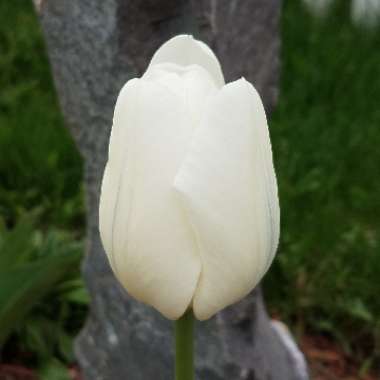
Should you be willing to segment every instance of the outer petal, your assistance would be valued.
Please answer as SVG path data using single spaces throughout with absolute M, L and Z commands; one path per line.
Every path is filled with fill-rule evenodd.
M 113 255 L 113 241 L 114 219 L 120 187 L 120 174 L 123 170 L 123 165 L 126 158 L 126 150 L 124 149 L 123 142 L 129 139 L 128 133 L 130 129 L 125 127 L 128 120 L 130 120 L 136 107 L 136 102 L 138 93 L 139 83 L 137 79 L 133 79 L 126 83 L 120 93 L 115 107 L 114 118 L 114 124 L 111 131 L 108 159 L 103 176 L 99 209 L 99 229 L 102 242 L 112 268 L 116 271 Z
M 276 180 L 272 162 L 271 148 L 264 109 L 259 96 L 252 86 L 244 80 L 239 80 L 224 87 L 215 98 L 211 100 L 207 113 L 195 134 L 188 155 L 175 180 L 175 186 L 183 201 L 190 221 L 196 234 L 202 262 L 202 271 L 193 301 L 193 307 L 196 317 L 201 320 L 208 318 L 221 309 L 237 301 L 249 293 L 263 276 L 274 256 L 277 246 L 279 231 L 279 210 Z
M 198 115 L 205 104 L 201 100 L 216 88 L 210 80 L 206 91 L 203 78 L 192 70 L 181 75 L 170 72 L 163 72 L 155 76 L 147 76 L 122 90 L 116 106 L 110 146 L 109 158 L 103 180 L 100 208 L 100 224 L 102 240 L 118 279 L 132 296 L 155 307 L 168 318 L 175 319 L 181 316 L 191 302 L 198 281 L 201 264 L 192 233 L 172 185 L 189 145 L 195 126 L 190 109 Z M 209 76 L 203 69 L 198 70 Z
M 162 63 L 173 63 L 182 66 L 186 66 L 195 64 L 204 68 L 213 78 L 218 87 L 222 87 L 224 84 L 224 79 L 220 64 L 217 58 L 210 48 L 204 43 L 195 39 L 190 35 L 178 35 L 165 43 L 157 50 L 152 59 L 148 68 L 148 70 L 154 65 Z

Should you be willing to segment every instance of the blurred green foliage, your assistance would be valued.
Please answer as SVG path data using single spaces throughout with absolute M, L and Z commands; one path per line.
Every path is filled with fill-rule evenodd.
M 69 379 L 67 365 L 73 362 L 73 340 L 83 323 L 86 315 L 88 299 L 81 278 L 79 268 L 83 250 L 84 212 L 81 179 L 82 175 L 82 161 L 68 132 L 64 127 L 55 92 L 41 32 L 31 1 L 2 2 L 0 4 L 0 323 L 0 344 L 2 361 L 12 364 L 22 364 L 39 370 L 41 379 Z
M 370 354 L 380 356 L 380 106 L 380 29 L 370 31 L 356 28 L 351 24 L 348 1 L 337 1 L 331 13 L 324 19 L 313 18 L 298 0 L 285 3 L 282 24 L 283 41 L 282 54 L 282 75 L 280 100 L 270 126 L 280 191 L 282 215 L 282 234 L 279 254 L 265 282 L 266 297 L 271 309 L 296 325 L 300 334 L 307 328 L 328 333 L 340 341 L 348 351 L 354 349 L 357 358 Z
M 380 248 L 380 182 L 379 178 L 380 150 L 380 30 L 366 31 L 352 26 L 348 12 L 348 1 L 339 1 L 326 19 L 314 19 L 298 0 L 285 0 L 282 22 L 282 77 L 279 104 L 270 124 L 275 161 L 279 183 L 282 212 L 282 234 L 278 257 L 265 280 L 265 291 L 270 310 L 288 321 L 299 334 L 309 331 L 328 334 L 340 341 L 347 351 L 353 350 L 357 358 L 363 359 L 363 369 L 380 357 Z M 84 218 L 81 181 L 82 162 L 62 121 L 40 30 L 30 1 L 2 2 L 0 6 L 0 209 L 4 225 L 0 236 L 18 236 L 11 247 L 17 257 L 29 257 L 77 256 L 84 230 Z M 72 360 L 72 338 L 83 321 L 86 299 L 77 268 L 52 285 L 24 315 L 24 322 L 14 327 L 5 348 L 9 353 L 29 352 L 33 355 L 24 360 L 26 364 L 40 367 L 43 378 L 66 379 L 65 365 Z M 30 224 L 24 222 L 32 211 L 36 215 Z
M 8 225 L 12 225 L 25 212 L 37 208 L 41 211 L 40 224 L 47 226 L 51 224 L 83 230 L 83 207 L 81 185 L 82 163 L 67 130 L 63 127 L 63 121 L 59 110 L 48 61 L 45 51 L 41 32 L 30 1 L 0 2 L 0 175 L 1 180 L 0 193 L 0 213 Z
M 59 288 L 78 280 L 76 278 L 70 279 L 70 274 L 76 274 L 82 255 L 81 245 L 75 242 L 62 244 L 63 237 L 57 231 L 51 230 L 43 239 L 40 232 L 35 230 L 30 222 L 22 220 L 9 232 L 4 225 L 0 226 L 0 345 L 4 344 L 10 333 L 16 329 L 24 320 L 31 308 L 41 301 L 44 296 L 55 291 Z M 70 292 L 66 296 L 78 290 L 69 288 Z M 79 287 L 79 291 L 84 290 Z
M 45 234 L 38 230 L 32 221 L 32 217 L 28 216 L 21 219 L 12 230 L 8 230 L 3 223 L 0 227 L 0 347 L 5 344 L 5 350 L 16 350 L 16 355 L 20 355 L 24 351 L 32 353 L 29 360 L 33 365 L 44 369 L 59 359 L 66 363 L 73 362 L 72 347 L 72 337 L 78 330 L 82 322 L 87 308 L 88 298 L 78 271 L 82 255 L 82 244 L 73 240 L 71 235 L 52 228 Z

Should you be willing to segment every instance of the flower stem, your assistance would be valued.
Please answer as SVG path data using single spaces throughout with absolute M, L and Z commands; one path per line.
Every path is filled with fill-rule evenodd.
M 175 322 L 175 343 L 176 347 L 175 370 L 175 380 L 194 380 L 194 357 L 193 359 L 194 343 L 193 333 L 194 327 L 194 320 L 193 313 L 190 308 L 182 317 Z

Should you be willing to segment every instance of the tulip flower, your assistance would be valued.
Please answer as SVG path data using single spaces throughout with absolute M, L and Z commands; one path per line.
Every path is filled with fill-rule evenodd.
M 142 77 L 129 80 L 121 90 L 116 103 L 109 146 L 108 161 L 105 168 L 101 191 L 99 217 L 101 239 L 113 271 L 118 280 L 131 296 L 155 308 L 169 319 L 175 320 L 191 309 L 198 320 L 206 320 L 219 311 L 243 298 L 258 284 L 273 260 L 279 239 L 279 208 L 276 179 L 272 161 L 272 153 L 265 112 L 260 96 L 252 85 L 244 79 L 225 84 L 219 61 L 207 45 L 187 35 L 180 35 L 170 40 L 158 49 Z

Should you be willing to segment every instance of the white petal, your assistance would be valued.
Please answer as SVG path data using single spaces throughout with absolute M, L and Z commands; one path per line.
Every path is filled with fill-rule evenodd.
M 154 65 L 162 63 L 173 63 L 181 66 L 198 65 L 202 67 L 207 71 L 208 71 L 218 87 L 222 87 L 224 84 L 224 79 L 220 64 L 217 58 L 210 48 L 204 43 L 195 39 L 190 35 L 178 35 L 165 43 L 157 50 L 152 59 L 148 68 L 148 70 Z
M 131 115 L 136 105 L 138 86 L 138 80 L 133 79 L 124 86 L 120 93 L 115 107 L 114 118 L 114 124 L 111 131 L 108 162 L 106 165 L 102 182 L 99 210 L 99 227 L 101 239 L 106 253 L 109 259 L 110 264 L 115 272 L 114 259 L 112 254 L 113 250 L 113 235 L 114 219 L 120 181 L 120 174 L 123 169 L 123 163 L 125 159 L 125 150 L 122 142 L 127 140 L 127 136 L 128 128 L 125 127 L 126 123 L 126 116 Z
M 208 318 L 221 309 L 241 299 L 251 291 L 263 276 L 274 256 L 277 246 L 279 231 L 279 210 L 276 179 L 273 167 L 271 149 L 264 108 L 259 96 L 252 86 L 244 80 L 239 80 L 224 87 L 210 102 L 205 116 L 195 133 L 187 156 L 177 176 L 174 184 L 184 204 L 190 222 L 196 235 L 202 262 L 202 270 L 193 301 L 193 307 L 196 317 L 201 320 Z
M 105 250 L 111 250 L 110 260 L 119 280 L 131 295 L 140 300 L 153 306 L 170 319 L 176 319 L 182 315 L 191 302 L 198 281 L 201 265 L 194 237 L 172 184 L 184 157 L 197 123 L 195 115 L 199 115 L 208 95 L 217 90 L 210 77 L 206 86 L 208 74 L 200 68 L 185 71 L 180 75 L 174 72 L 162 72 L 158 75 L 148 75 L 136 83 L 134 91 L 122 91 L 116 106 L 110 146 L 109 159 L 103 181 L 101 203 L 100 223 Z M 108 228 L 113 218 L 112 231 Z M 114 212 L 107 210 L 113 206 Z

